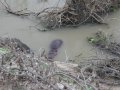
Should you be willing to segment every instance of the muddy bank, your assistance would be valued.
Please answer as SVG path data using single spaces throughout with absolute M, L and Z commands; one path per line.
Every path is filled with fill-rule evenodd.
M 2 48 L 3 48 L 1 53 L 1 49 L 0 50 L 0 71 L 0 89 L 8 90 L 7 87 L 11 90 L 49 90 L 60 90 L 58 89 L 66 90 L 70 90 L 72 89 L 79 90 L 79 88 L 83 88 L 83 90 L 86 90 L 82 78 L 81 80 L 77 80 L 77 79 L 74 75 L 74 73 L 72 76 L 72 72 L 64 71 L 64 69 L 62 70 L 56 66 L 57 62 L 54 65 L 54 61 L 53 63 L 48 61 L 44 56 L 42 52 L 39 52 L 42 54 L 30 53 L 26 53 L 28 50 L 28 46 L 27 46 L 17 39 L 2 38 L 0 44 L 1 45 L 0 48 Z M 75 67 L 78 65 L 72 64 L 63 63 L 63 66 L 68 67 L 65 65 L 67 65 L 72 68 L 71 66 Z M 88 87 L 88 89 L 90 88 L 94 88 L 91 84 L 87 83 Z M 18 47 L 19 45 L 23 45 L 20 47 Z M 59 66 L 62 66 L 60 63 Z M 16 44 L 17 46 L 17 48 L 16 49 Z M 7 39 L 7 43 L 6 41 Z M 23 49 L 24 47 L 24 51 Z M 5 53 L 2 53 L 3 52 Z
M 104 57 L 93 59 L 88 60 L 87 63 L 85 60 L 84 64 L 82 63 L 79 65 L 82 66 L 82 65 L 86 67 L 84 70 L 85 70 L 85 74 L 87 75 L 91 75 L 94 71 L 96 73 L 97 77 L 97 81 L 100 83 L 104 83 L 110 85 L 118 85 L 119 87 L 120 81 L 120 73 L 119 75 L 120 71 L 120 44 L 113 39 L 113 36 L 115 35 L 106 35 L 105 33 L 98 31 L 100 32 L 95 33 L 92 37 L 88 37 L 87 39 L 89 43 L 95 47 L 96 47 L 101 50 L 107 52 L 105 53 L 109 53 L 111 57 L 107 56 L 107 58 L 102 58 Z
M 4 87 L 9 87 L 10 90 L 17 90 L 15 89 L 24 90 L 41 90 L 39 89 L 48 90 L 60 90 L 58 89 L 65 90 L 73 90 L 71 89 L 79 90 L 80 88 L 83 90 L 109 90 L 109 87 L 114 86 L 115 88 L 116 84 L 118 87 L 120 84 L 120 58 L 110 58 L 112 59 L 106 58 L 94 58 L 86 60 L 85 61 L 78 64 L 67 62 L 63 62 L 57 61 L 49 62 L 47 58 L 46 59 L 46 55 L 45 51 L 37 53 L 33 52 L 28 52 L 28 50 L 30 51 L 30 49 L 26 44 L 22 43 L 19 39 L 13 38 L 1 38 L 0 41 L 0 78 L 0 82 L 1 89 L 3 89 L 8 90 Z M 51 43 L 50 47 L 53 49 L 57 49 L 62 45 L 61 41 L 56 40 Z M 114 90 L 116 89 L 111 89 Z

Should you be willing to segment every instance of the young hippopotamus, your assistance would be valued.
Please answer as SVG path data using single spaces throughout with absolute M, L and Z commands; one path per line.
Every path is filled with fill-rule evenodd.
M 62 40 L 58 39 L 54 40 L 53 40 L 50 45 L 50 50 L 48 54 L 48 58 L 49 60 L 54 59 L 57 54 L 59 48 L 62 46 L 63 42 Z

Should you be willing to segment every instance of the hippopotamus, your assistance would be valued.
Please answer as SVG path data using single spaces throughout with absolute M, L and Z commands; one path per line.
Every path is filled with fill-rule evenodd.
M 51 49 L 56 49 L 56 50 L 61 47 L 61 46 L 63 42 L 62 40 L 58 39 L 54 40 L 53 40 L 50 46 Z
M 48 59 L 54 59 L 57 54 L 59 48 L 62 46 L 63 42 L 62 40 L 58 39 L 54 40 L 53 40 L 50 45 L 50 50 L 48 54 Z

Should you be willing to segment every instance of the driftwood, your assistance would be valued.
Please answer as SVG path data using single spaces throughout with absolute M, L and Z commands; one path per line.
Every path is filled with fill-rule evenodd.
M 5 8 L 8 13 L 18 16 L 26 16 L 33 15 L 37 18 L 39 18 L 42 25 L 47 28 L 51 30 L 55 28 L 58 28 L 67 26 L 71 27 L 70 26 L 74 27 L 78 26 L 82 24 L 89 23 L 94 23 L 105 24 L 103 17 L 105 15 L 109 13 L 110 12 L 116 11 L 120 6 L 120 0 L 88 0 L 66 0 L 66 2 L 63 8 L 56 7 L 46 8 L 42 11 L 37 13 L 26 10 L 28 9 L 17 11 L 13 11 L 10 7 L 8 3 L 4 0 L 4 4 L 1 0 L 0 2 Z
M 95 23 L 104 23 L 104 21 L 102 17 L 108 13 L 114 11 L 119 8 L 120 4 L 120 0 L 66 0 L 66 3 L 64 7 L 62 8 L 50 8 L 46 9 L 41 13 L 37 14 L 41 17 L 41 23 L 48 28 L 55 29 L 53 28 L 64 26 L 79 26 L 81 24 L 90 22 L 89 23 L 97 22 Z

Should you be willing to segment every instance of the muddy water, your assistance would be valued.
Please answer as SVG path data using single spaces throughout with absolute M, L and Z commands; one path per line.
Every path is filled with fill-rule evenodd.
M 41 48 L 45 48 L 47 52 L 49 49 L 49 45 L 52 40 L 57 39 L 62 39 L 64 43 L 62 47 L 60 49 L 58 55 L 55 59 L 58 60 L 63 60 L 63 62 L 66 58 L 66 56 L 70 59 L 74 58 L 77 55 L 81 54 L 83 58 L 84 57 L 88 57 L 94 55 L 95 55 L 96 52 L 92 50 L 91 46 L 86 42 L 86 37 L 87 37 L 98 31 L 103 31 L 107 33 L 114 33 L 116 38 L 120 38 L 120 11 L 116 12 L 115 13 L 105 17 L 105 23 L 106 21 L 109 25 L 108 26 L 102 25 L 90 25 L 92 24 L 87 25 L 83 25 L 77 28 L 66 28 L 53 31 L 43 32 L 41 32 L 32 27 L 38 23 L 34 22 L 36 21 L 29 18 L 18 17 L 7 13 L 0 10 L 0 36 L 4 36 L 14 37 L 18 38 L 32 48 L 32 50 L 37 51 Z M 58 6 L 56 5 L 61 6 L 65 5 L 63 0 L 23 0 L 7 0 L 11 8 L 15 10 L 19 10 L 21 9 L 28 8 L 29 10 L 37 12 L 47 7 Z M 39 28 L 42 28 L 40 25 Z M 60 1 L 59 3 L 57 2 Z

